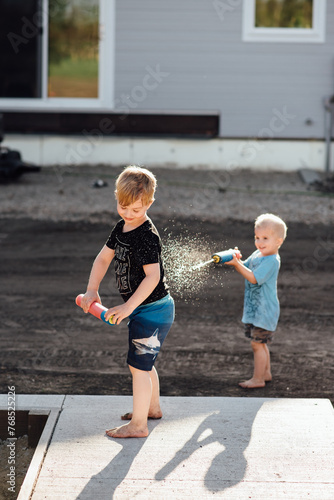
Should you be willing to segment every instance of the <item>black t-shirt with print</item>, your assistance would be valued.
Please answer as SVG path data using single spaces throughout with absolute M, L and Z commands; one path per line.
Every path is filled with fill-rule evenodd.
M 151 294 L 143 301 L 141 305 L 147 304 L 159 300 L 168 294 L 168 287 L 165 281 L 163 264 L 161 257 L 161 240 L 158 232 L 151 220 L 149 218 L 140 226 L 128 232 L 123 233 L 124 220 L 120 220 L 115 226 L 111 232 L 107 241 L 106 246 L 115 251 L 114 264 L 117 286 L 122 297 L 125 302 L 131 297 L 145 277 L 143 266 L 148 264 L 159 263 L 160 267 L 160 280 L 158 284 Z

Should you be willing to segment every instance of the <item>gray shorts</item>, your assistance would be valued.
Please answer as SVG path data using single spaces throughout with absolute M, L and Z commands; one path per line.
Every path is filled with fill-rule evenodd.
M 275 332 L 266 330 L 259 327 L 257 327 L 252 324 L 245 324 L 244 326 L 245 328 L 244 332 L 246 337 L 250 339 L 254 342 L 266 344 L 266 343 L 270 343 L 272 342 L 272 338 Z

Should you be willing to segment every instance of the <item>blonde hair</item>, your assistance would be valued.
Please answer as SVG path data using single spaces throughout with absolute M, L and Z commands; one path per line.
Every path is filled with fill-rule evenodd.
M 285 240 L 287 233 L 287 227 L 284 221 L 279 217 L 275 215 L 270 213 L 266 213 L 261 215 L 256 218 L 254 227 L 256 228 L 270 226 L 274 231 L 277 235 L 278 237 L 283 239 L 283 241 Z
M 147 169 L 133 165 L 130 165 L 124 169 L 122 173 L 118 177 L 115 184 L 115 196 L 120 204 L 126 207 L 134 203 L 141 198 L 143 206 L 147 206 L 154 201 L 154 195 L 157 183 L 154 175 Z

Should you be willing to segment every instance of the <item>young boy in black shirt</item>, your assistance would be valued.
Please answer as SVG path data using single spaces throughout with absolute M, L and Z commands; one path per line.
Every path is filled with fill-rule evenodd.
M 155 227 L 147 215 L 147 211 L 153 203 L 156 186 L 156 180 L 153 174 L 146 169 L 130 165 L 121 173 L 116 182 L 117 210 L 122 219 L 114 227 L 106 243 L 94 261 L 85 295 L 82 299 L 81 306 L 86 313 L 94 301 L 101 302 L 98 292 L 99 286 L 111 263 L 114 259 L 116 282 L 124 303 L 109 309 L 104 316 L 107 321 L 111 317 L 114 324 L 119 324 L 124 318 L 129 317 L 129 347 L 127 360 L 133 379 L 133 411 L 122 416 L 122 420 L 131 420 L 126 424 L 106 431 L 108 436 L 120 438 L 131 437 L 144 437 L 148 435 L 147 418 L 157 419 L 162 417 L 159 399 L 159 379 L 154 363 L 174 319 L 174 301 L 170 295 L 165 281 L 163 264 L 161 257 L 161 240 Z

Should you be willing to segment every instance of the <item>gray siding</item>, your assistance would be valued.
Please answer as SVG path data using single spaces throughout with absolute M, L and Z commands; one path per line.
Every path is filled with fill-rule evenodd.
M 132 110 L 218 110 L 221 114 L 221 137 L 258 137 L 276 114 L 273 110 L 283 111 L 284 107 L 294 118 L 279 131 L 275 130 L 275 138 L 324 138 L 324 122 L 323 97 L 334 93 L 334 1 L 327 1 L 327 20 L 326 43 L 252 43 L 242 42 L 242 2 L 230 12 L 226 12 L 224 20 L 220 19 L 211 0 L 116 0 L 116 63 L 115 86 L 116 110 L 125 96 L 130 95 Z M 147 72 L 147 66 L 156 69 L 157 65 L 170 76 L 162 78 L 156 88 L 140 93 L 139 89 Z M 131 95 L 139 96 L 134 101 Z M 311 126 L 305 123 L 311 119 Z

